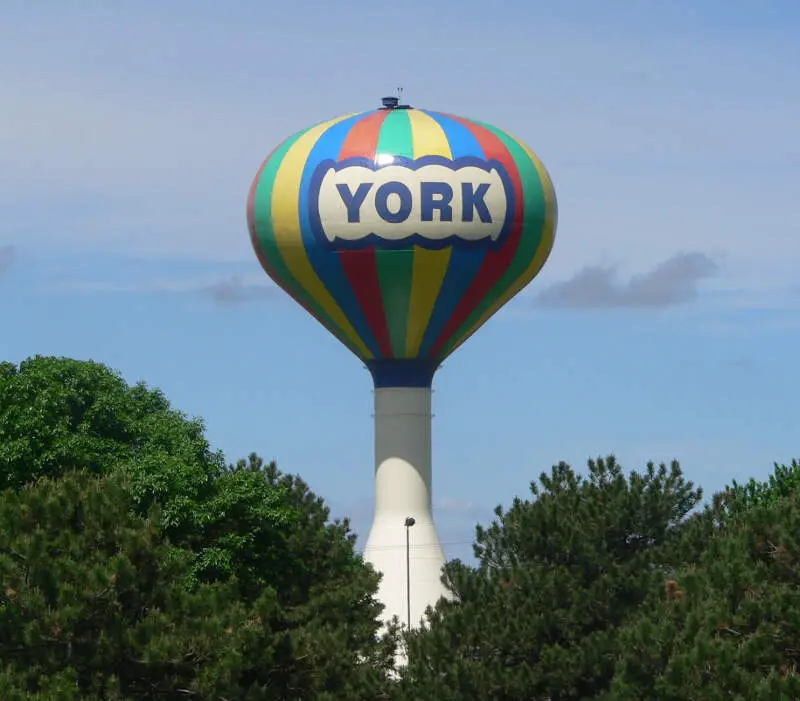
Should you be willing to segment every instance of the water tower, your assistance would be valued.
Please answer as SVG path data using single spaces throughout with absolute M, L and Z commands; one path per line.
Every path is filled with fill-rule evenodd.
M 392 96 L 376 110 L 346 115 L 312 126 L 289 137 L 266 158 L 251 187 L 246 211 L 254 250 L 268 275 L 365 363 L 375 383 L 375 511 L 364 555 L 383 576 L 379 591 L 386 620 L 395 615 L 416 625 L 426 609 L 446 593 L 440 579 L 444 555 L 433 520 L 431 492 L 431 385 L 438 365 L 539 273 L 552 248 L 557 222 L 557 203 L 550 176 L 533 152 L 518 139 L 485 123 L 404 105 Z

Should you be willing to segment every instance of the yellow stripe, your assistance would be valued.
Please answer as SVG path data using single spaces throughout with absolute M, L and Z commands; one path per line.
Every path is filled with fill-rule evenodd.
M 507 302 L 536 277 L 544 265 L 553 247 L 557 223 L 557 201 L 553 183 L 545 167 L 541 161 L 527 145 L 517 138 L 507 134 L 521 147 L 530 158 L 536 169 L 542 185 L 545 204 L 545 218 L 541 240 L 534 256 L 527 268 L 512 284 L 507 291 L 498 298 L 476 322 L 469 330 L 450 350 L 448 355 L 455 351 L 461 345 Z
M 412 358 L 417 356 L 437 298 L 450 262 L 451 248 L 435 251 L 414 246 L 414 257 L 406 339 L 406 356 Z M 411 124 L 414 158 L 424 155 L 436 155 L 448 158 L 452 157 L 446 134 L 440 125 L 429 115 L 415 110 L 409 110 L 408 114 Z
M 345 333 L 350 342 L 354 345 L 366 360 L 373 356 L 313 269 L 303 244 L 298 211 L 298 196 L 302 175 L 308 157 L 316 142 L 327 129 L 352 115 L 346 115 L 317 125 L 301 136 L 287 152 L 277 172 L 273 186 L 272 201 L 272 215 L 274 235 L 281 255 L 291 273 L 297 281 Z

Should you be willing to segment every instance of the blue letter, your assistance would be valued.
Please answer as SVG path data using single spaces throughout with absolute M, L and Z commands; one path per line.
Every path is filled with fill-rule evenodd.
M 408 187 L 402 183 L 397 181 L 389 181 L 380 186 L 376 192 L 375 201 L 376 210 L 379 216 L 385 221 L 392 223 L 400 223 L 406 220 L 410 215 L 412 208 L 412 195 Z M 395 194 L 399 197 L 400 205 L 397 212 L 391 212 L 388 207 L 388 198 L 391 194 Z
M 421 182 L 421 221 L 433 221 L 433 210 L 439 210 L 440 214 L 440 221 L 445 222 L 452 222 L 452 208 L 450 205 L 453 195 L 453 191 L 450 185 L 444 182 Z M 434 196 L 439 196 L 435 200 Z
M 481 222 L 486 223 L 491 223 L 492 219 L 489 210 L 484 200 L 490 184 L 484 183 L 480 184 L 474 192 L 472 183 L 462 183 L 462 222 L 473 222 L 473 210 L 477 210 Z
M 347 209 L 349 223 L 356 223 L 360 222 L 360 209 L 365 198 L 372 186 L 372 183 L 361 183 L 358 187 L 355 193 L 351 193 L 347 184 L 337 184 L 336 186 Z

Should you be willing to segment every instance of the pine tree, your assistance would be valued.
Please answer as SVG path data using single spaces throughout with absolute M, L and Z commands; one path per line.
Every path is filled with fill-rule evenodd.
M 610 699 L 646 698 L 655 701 L 676 701 L 685 699 L 792 700 L 800 698 L 800 502 L 800 490 L 789 488 L 796 483 L 796 462 L 790 468 L 779 466 L 767 482 L 750 481 L 747 488 L 736 492 L 726 488 L 703 513 L 697 516 L 685 535 L 695 539 L 698 533 L 707 535 L 706 547 L 699 558 L 692 558 L 695 550 L 693 543 L 685 565 L 653 592 L 639 614 L 620 631 L 620 656 Z
M 656 466 L 649 464 L 645 472 L 626 475 L 612 457 L 589 462 L 589 476 L 582 478 L 563 462 L 531 484 L 532 500 L 516 499 L 509 510 L 496 509 L 496 520 L 487 528 L 477 527 L 475 552 L 480 564 L 473 568 L 458 562 L 448 564 L 446 574 L 456 600 L 439 606 L 432 614 L 429 629 L 409 636 L 409 663 L 402 682 L 405 699 L 452 701 L 469 698 L 497 701 L 591 699 L 607 690 L 613 677 L 615 660 L 620 652 L 616 631 L 636 613 L 655 581 L 673 568 L 675 543 L 687 514 L 698 502 L 702 494 L 683 478 L 678 464 Z
M 132 514 L 129 492 L 114 478 L 93 478 L 86 475 L 68 475 L 56 480 L 42 480 L 17 492 L 6 490 L 0 496 L 0 658 L 2 698 L 30 698 L 123 699 L 181 698 L 179 689 L 198 690 L 201 685 L 200 671 L 210 662 L 225 657 L 226 630 L 239 630 L 246 623 L 246 610 L 236 602 L 235 585 L 198 587 L 192 592 L 183 585 L 191 563 L 191 553 L 169 546 L 160 531 L 157 513 L 146 519 Z

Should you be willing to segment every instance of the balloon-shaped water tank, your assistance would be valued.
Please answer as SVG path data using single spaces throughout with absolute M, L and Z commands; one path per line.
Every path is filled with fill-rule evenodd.
M 248 197 L 247 216 L 252 244 L 265 272 L 369 367 L 375 385 L 375 515 L 363 556 L 383 574 L 378 596 L 385 606 L 383 618 L 418 624 L 426 608 L 447 594 L 440 578 L 444 555 L 433 520 L 431 493 L 431 385 L 435 371 L 444 360 L 538 274 L 552 249 L 557 221 L 557 202 L 551 178 L 537 156 L 520 140 L 486 123 L 400 104 L 396 98 L 386 98 L 379 109 L 342 116 L 305 129 L 288 138 L 267 157 L 256 176 Z

